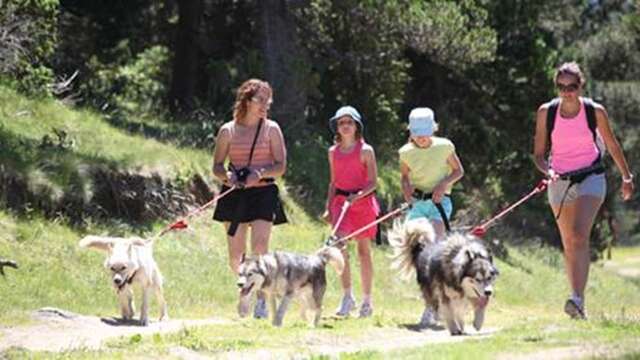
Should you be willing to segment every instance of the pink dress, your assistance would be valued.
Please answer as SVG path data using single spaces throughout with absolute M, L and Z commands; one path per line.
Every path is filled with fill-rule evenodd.
M 366 165 L 361 160 L 361 152 L 364 142 L 362 140 L 357 142 L 353 149 L 348 153 L 343 153 L 336 144 L 330 148 L 330 155 L 333 161 L 334 185 L 336 189 L 340 189 L 349 192 L 356 192 L 364 188 L 368 182 L 368 174 Z M 348 209 L 338 229 L 337 233 L 341 235 L 347 235 L 355 231 L 376 220 L 379 213 L 379 205 L 373 193 L 365 197 L 355 201 Z M 332 226 L 338 221 L 346 196 L 336 194 L 330 204 L 329 209 Z M 373 226 L 355 237 L 357 239 L 371 239 L 375 238 L 377 231 L 377 227 Z

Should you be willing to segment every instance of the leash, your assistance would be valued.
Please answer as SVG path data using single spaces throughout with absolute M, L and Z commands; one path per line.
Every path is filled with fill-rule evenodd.
M 327 241 L 325 245 L 328 246 L 335 246 L 345 242 L 349 239 L 388 219 L 410 208 L 412 204 L 406 203 L 402 203 L 400 207 L 390 212 L 370 223 L 364 226 L 341 238 L 338 238 L 335 236 L 330 237 Z
M 200 213 L 206 209 L 213 205 L 219 200 L 227 195 L 237 188 L 234 184 L 230 188 L 214 197 L 213 199 L 191 212 L 181 219 L 167 226 L 154 237 L 153 237 L 151 241 L 155 240 L 168 232 L 172 230 L 183 229 L 188 227 L 186 220 Z
M 489 226 L 510 212 L 533 196 L 539 193 L 544 191 L 552 180 L 546 178 L 539 181 L 539 182 L 531 192 L 526 195 L 516 202 L 506 208 L 485 222 L 471 230 L 470 233 L 475 236 L 480 237 L 484 236 Z
M 332 230 L 330 237 L 334 237 L 341 223 L 345 216 L 348 209 L 351 205 L 351 201 L 345 201 L 343 204 L 342 208 L 337 221 Z

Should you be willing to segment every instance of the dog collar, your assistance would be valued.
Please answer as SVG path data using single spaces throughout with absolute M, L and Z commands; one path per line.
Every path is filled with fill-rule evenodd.
M 136 275 L 138 270 L 136 270 L 129 276 L 128 276 L 122 284 L 118 286 L 118 290 L 120 291 L 127 285 L 131 284 L 133 280 Z

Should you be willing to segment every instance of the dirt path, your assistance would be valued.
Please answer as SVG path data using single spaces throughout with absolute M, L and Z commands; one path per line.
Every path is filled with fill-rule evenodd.
M 6 328 L 0 328 L 0 352 L 12 347 L 19 347 L 34 351 L 51 351 L 55 352 L 82 348 L 89 349 L 98 349 L 103 345 L 104 341 L 122 336 L 129 336 L 137 334 L 146 335 L 157 333 L 163 333 L 176 332 L 187 326 L 193 326 L 229 323 L 228 320 L 214 318 L 197 320 L 172 320 L 160 322 L 152 322 L 146 327 L 140 326 L 133 322 L 125 323 L 117 321 L 111 318 L 101 318 L 93 316 L 85 316 L 54 308 L 44 308 L 33 312 L 33 318 L 37 321 L 35 325 Z
M 613 260 L 608 260 L 603 263 L 603 267 L 610 270 L 615 272 L 622 277 L 638 279 L 640 278 L 640 256 L 633 256 L 618 260 L 614 258 Z
M 57 352 L 76 349 L 100 349 L 107 340 L 123 336 L 142 335 L 176 332 L 185 327 L 233 323 L 231 320 L 216 318 L 196 320 L 172 320 L 160 322 L 153 322 L 146 328 L 131 322 L 127 323 L 118 322 L 111 318 L 102 318 L 77 314 L 54 308 L 44 308 L 32 313 L 37 324 L 0 329 L 0 352 L 12 347 L 24 348 L 33 351 L 48 351 Z M 273 359 L 286 357 L 324 354 L 333 357 L 339 353 L 363 351 L 386 351 L 423 346 L 430 343 L 457 342 L 491 336 L 497 329 L 484 329 L 480 332 L 470 331 L 470 336 L 453 337 L 445 330 L 426 330 L 418 331 L 409 327 L 404 328 L 375 328 L 356 338 L 347 338 L 334 335 L 321 335 L 313 332 L 303 337 L 295 344 L 287 348 L 275 350 L 271 349 L 221 353 L 214 356 L 224 358 Z M 183 347 L 174 347 L 169 350 L 171 355 L 183 359 L 199 359 L 211 354 L 202 354 Z

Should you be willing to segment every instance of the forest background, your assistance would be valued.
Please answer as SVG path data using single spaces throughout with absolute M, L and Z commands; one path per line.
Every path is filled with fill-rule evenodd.
M 614 129 L 623 146 L 632 172 L 640 166 L 640 1 L 521 0 L 416 1 L 412 0 L 272 0 L 250 1 L 216 0 L 92 0 L 0 0 L 0 83 L 33 98 L 55 98 L 69 106 L 96 112 L 114 126 L 131 133 L 193 149 L 212 149 L 218 127 L 230 119 L 235 90 L 246 78 L 265 78 L 275 88 L 271 115 L 283 129 L 289 152 L 289 167 L 285 177 L 288 191 L 307 213 L 316 216 L 322 213 L 328 178 L 326 151 L 332 140 L 326 121 L 340 105 L 352 104 L 364 115 L 366 139 L 375 147 L 385 181 L 379 194 L 386 210 L 394 207 L 402 200 L 398 189 L 397 150 L 407 139 L 406 125 L 408 112 L 419 105 L 434 108 L 441 135 L 453 140 L 467 173 L 455 190 L 457 226 L 473 225 L 532 189 L 542 175 L 534 169 L 531 156 L 536 107 L 554 96 L 553 71 L 560 62 L 575 60 L 583 66 L 587 79 L 585 94 L 606 105 Z M 167 205 L 166 189 L 195 183 L 214 185 L 210 171 L 174 174 L 160 191 L 165 203 L 153 212 L 143 206 L 141 215 L 82 191 L 82 170 L 68 163 L 64 183 L 51 174 L 53 186 L 25 172 L 24 149 L 34 149 L 0 126 L 0 206 L 22 215 L 33 211 L 79 225 L 102 218 L 137 224 L 176 215 L 162 210 L 180 210 L 181 193 L 171 195 L 177 206 Z M 623 206 L 619 195 L 620 177 L 609 157 L 608 195 L 592 239 L 594 260 L 614 240 L 628 245 L 640 243 L 639 196 Z M 559 239 L 546 203 L 541 195 L 501 223 L 509 242 L 521 238 L 559 246 Z M 74 147 L 73 135 L 55 127 L 34 146 L 40 149 Z M 46 164 L 36 163 L 39 173 L 47 174 Z

